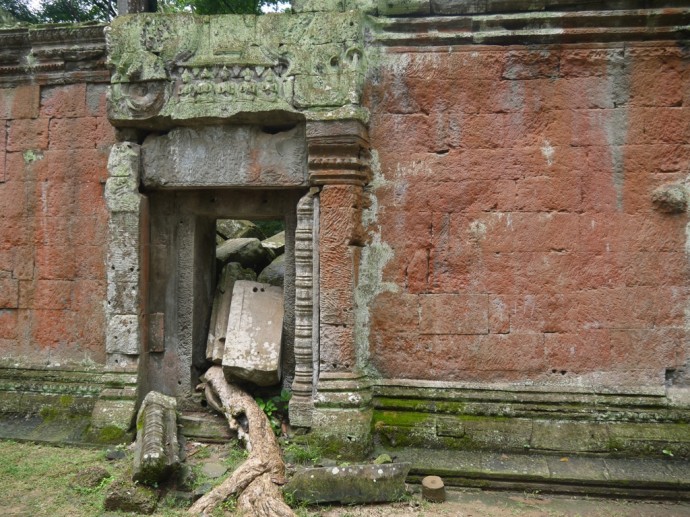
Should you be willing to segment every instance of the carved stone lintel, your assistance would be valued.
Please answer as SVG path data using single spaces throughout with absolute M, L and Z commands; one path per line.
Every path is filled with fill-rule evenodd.
M 307 138 L 309 153 L 309 163 L 310 183 L 314 185 L 341 184 L 366 185 L 370 179 L 368 135 L 365 126 L 359 121 L 350 120 L 348 121 L 318 122 L 311 122 L 307 124 Z
M 292 397 L 289 405 L 291 424 L 298 427 L 311 427 L 312 421 L 314 384 L 313 379 L 313 362 L 314 282 L 313 260 L 314 254 L 314 214 L 315 192 L 313 191 L 300 199 L 297 208 L 297 226 L 295 236 L 295 268 L 296 272 L 295 285 L 295 376 L 292 386 Z

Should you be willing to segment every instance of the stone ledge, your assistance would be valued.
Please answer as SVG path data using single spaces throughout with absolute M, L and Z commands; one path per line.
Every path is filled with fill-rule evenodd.
M 495 452 L 455 451 L 436 451 L 425 449 L 380 450 L 393 456 L 396 461 L 410 462 L 412 465 L 407 482 L 419 483 L 424 476 L 435 475 L 441 476 L 447 486 L 470 487 L 488 489 L 537 490 L 549 493 L 555 493 L 655 498 L 690 499 L 690 461 L 671 458 L 631 459 L 587 456 L 569 456 L 538 454 L 518 454 Z

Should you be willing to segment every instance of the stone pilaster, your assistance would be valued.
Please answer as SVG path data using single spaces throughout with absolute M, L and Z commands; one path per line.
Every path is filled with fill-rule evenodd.
M 313 433 L 341 455 L 355 457 L 364 453 L 370 447 L 371 399 L 369 382 L 358 369 L 354 335 L 355 291 L 357 284 L 361 247 L 364 241 L 364 233 L 361 224 L 363 189 L 369 178 L 367 133 L 365 127 L 357 121 L 339 121 L 335 122 L 312 122 L 307 126 L 310 184 L 320 187 L 317 243 L 319 258 L 318 374 L 314 400 L 315 407 L 312 420 Z

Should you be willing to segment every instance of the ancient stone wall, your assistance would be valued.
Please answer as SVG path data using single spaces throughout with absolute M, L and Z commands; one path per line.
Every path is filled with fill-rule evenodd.
M 0 36 L 3 52 L 0 67 L 0 356 L 31 363 L 105 362 L 104 303 L 106 295 L 105 268 L 105 247 L 107 216 L 103 195 L 109 147 L 114 140 L 114 130 L 105 116 L 105 82 L 110 78 L 104 66 L 104 39 L 101 27 L 69 32 L 53 29 L 8 31 Z
M 687 214 L 662 212 L 651 201 L 655 188 L 686 182 L 690 157 L 690 57 L 682 44 L 650 43 L 507 46 L 476 45 L 412 49 L 399 46 L 388 48 L 368 81 L 371 141 L 379 159 L 371 195 L 375 201 L 369 228 L 390 254 L 382 268 L 379 292 L 370 305 L 370 357 L 377 371 L 385 377 L 472 382 L 502 381 L 593 386 L 687 385 L 689 379 L 684 369 L 688 359 L 686 316 L 688 301 Z

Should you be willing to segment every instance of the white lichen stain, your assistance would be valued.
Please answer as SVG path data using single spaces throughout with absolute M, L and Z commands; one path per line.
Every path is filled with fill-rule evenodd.
M 555 150 L 550 144 L 549 140 L 544 140 L 544 144 L 541 148 L 541 151 L 547 162 L 549 166 L 553 165 L 553 159 L 555 154 Z

